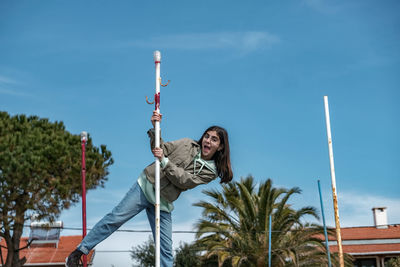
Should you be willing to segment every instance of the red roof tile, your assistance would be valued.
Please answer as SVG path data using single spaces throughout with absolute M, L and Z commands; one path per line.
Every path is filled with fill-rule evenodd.
M 400 225 L 390 225 L 385 229 L 378 229 L 372 226 L 370 227 L 353 227 L 341 228 L 341 234 L 342 240 L 359 240 L 382 239 L 396 239 L 400 238 Z M 328 237 L 330 241 L 336 241 L 336 234 Z M 325 237 L 321 234 L 316 236 L 325 241 Z
M 341 232 L 342 240 L 349 240 L 372 239 L 389 239 L 400 238 L 400 225 L 389 225 L 388 228 L 384 229 L 379 229 L 375 227 L 357 227 L 341 228 Z M 333 237 L 329 237 L 329 240 L 335 240 L 337 239 Z
M 342 245 L 343 251 L 345 253 L 370 253 L 375 252 L 379 253 L 388 252 L 400 252 L 400 243 L 396 244 L 375 244 L 355 245 Z M 332 252 L 336 252 L 339 250 L 338 249 L 337 245 L 332 245 L 328 247 L 330 247 L 330 251 Z
M 57 248 L 53 247 L 45 246 L 31 246 L 30 248 L 24 249 L 20 251 L 20 258 L 26 256 L 27 260 L 26 264 L 30 264 L 35 263 L 35 264 L 42 263 L 64 263 L 66 258 L 77 246 L 80 242 L 83 236 L 61 236 Z M 26 238 L 21 238 L 20 247 L 26 246 L 28 237 L 24 237 Z M 88 256 L 88 262 L 92 262 L 94 257 L 93 251 L 92 250 Z M 7 250 L 1 247 L 3 257 L 6 257 L 7 254 Z M 0 242 L 1 246 L 6 246 L 4 238 Z
M 393 243 L 394 239 L 400 239 L 400 225 L 390 225 L 385 229 L 379 229 L 373 226 L 371 227 L 355 227 L 341 228 L 342 246 L 344 252 L 352 254 L 363 254 L 361 253 L 369 254 L 374 253 L 378 254 L 388 252 L 400 252 L 400 241 L 396 243 Z M 330 249 L 333 253 L 338 251 L 337 245 L 330 245 Z M 329 241 L 336 241 L 336 236 L 329 236 Z M 349 242 L 353 241 L 359 244 L 346 244 L 346 241 Z M 374 244 L 375 240 L 379 240 L 380 244 Z M 324 239 L 323 235 L 319 235 L 319 238 Z M 385 239 L 388 239 L 386 244 Z

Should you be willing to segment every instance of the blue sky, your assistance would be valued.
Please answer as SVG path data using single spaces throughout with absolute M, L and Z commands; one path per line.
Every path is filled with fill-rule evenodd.
M 334 225 L 330 185 L 331 185 L 323 101 L 324 94 L 329 97 L 341 226 L 373 225 L 372 206 L 388 206 L 388 223 L 400 223 L 399 165 L 400 133 L 399 124 L 400 48 L 400 3 L 396 1 L 333 1 L 315 0 L 281 1 L 21 1 L 2 0 L 0 4 L 0 109 L 15 114 L 37 115 L 55 121 L 63 121 L 70 132 L 77 134 L 84 130 L 89 132 L 96 144 L 106 144 L 113 154 L 115 161 L 105 188 L 88 192 L 88 222 L 89 228 L 120 200 L 145 166 L 153 160 L 148 147 L 147 130 L 151 125 L 149 120 L 153 107 L 145 104 L 145 97 L 154 95 L 154 64 L 151 53 L 158 48 L 162 54 L 161 77 L 172 82 L 161 91 L 162 131 L 164 139 L 172 140 L 184 137 L 198 138 L 207 126 L 217 124 L 227 128 L 230 136 L 235 181 L 251 173 L 259 182 L 271 177 L 275 185 L 288 188 L 298 186 L 304 191 L 291 201 L 296 208 L 311 205 L 319 208 L 317 179 L 321 180 L 328 225 Z M 148 234 L 117 233 L 99 246 L 95 266 L 126 266 L 130 262 L 128 253 L 100 252 L 107 250 L 127 250 L 147 239 Z M 220 187 L 217 181 L 184 193 L 175 204 L 176 208 L 173 214 L 174 230 L 191 230 L 193 224 L 201 215 L 201 210 L 191 205 L 203 197 L 201 189 Z M 60 215 L 66 227 L 79 227 L 81 218 L 79 204 Z M 149 229 L 144 214 L 127 223 L 123 229 Z M 190 234 L 174 234 L 174 243 L 193 240 Z M 80 233 L 76 231 L 64 230 L 63 235 Z

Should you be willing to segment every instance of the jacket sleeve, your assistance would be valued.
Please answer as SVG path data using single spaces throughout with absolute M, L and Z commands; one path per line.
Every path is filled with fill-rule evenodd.
M 177 143 L 180 140 L 169 142 L 164 142 L 160 135 L 160 146 L 163 150 L 164 155 L 167 157 L 176 149 Z M 150 139 L 150 145 L 151 151 L 155 146 L 155 132 L 154 128 L 152 128 L 148 130 L 147 133 Z
M 216 175 L 212 171 L 207 168 L 203 168 L 203 170 L 198 174 L 193 174 L 187 171 L 170 161 L 166 165 L 163 169 L 164 174 L 169 181 L 177 187 L 183 190 L 190 189 L 202 184 L 206 184 L 210 182 L 216 178 Z

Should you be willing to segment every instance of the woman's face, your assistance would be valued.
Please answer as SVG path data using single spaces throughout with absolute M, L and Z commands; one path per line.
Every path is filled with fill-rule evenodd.
M 202 153 L 202 158 L 205 160 L 210 160 L 214 156 L 215 152 L 223 148 L 220 142 L 220 139 L 216 131 L 212 130 L 206 133 L 203 138 L 202 143 L 202 149 L 201 147 Z

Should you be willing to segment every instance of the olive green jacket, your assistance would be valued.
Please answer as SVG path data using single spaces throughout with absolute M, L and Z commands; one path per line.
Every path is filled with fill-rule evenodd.
M 199 144 L 193 140 L 188 138 L 184 138 L 174 141 L 164 143 L 162 139 L 160 139 L 160 146 L 163 150 L 164 156 L 168 158 L 168 163 L 160 170 L 160 194 L 166 201 L 173 202 L 178 198 L 182 191 L 193 188 L 199 185 L 209 183 L 217 177 L 217 173 L 214 161 L 204 166 L 195 166 L 194 159 L 199 153 L 201 149 Z M 155 162 L 146 167 L 144 171 L 148 180 L 153 184 L 155 179 Z M 154 148 L 155 140 L 155 136 L 154 129 L 151 129 L 147 132 L 149 136 L 151 148 Z

